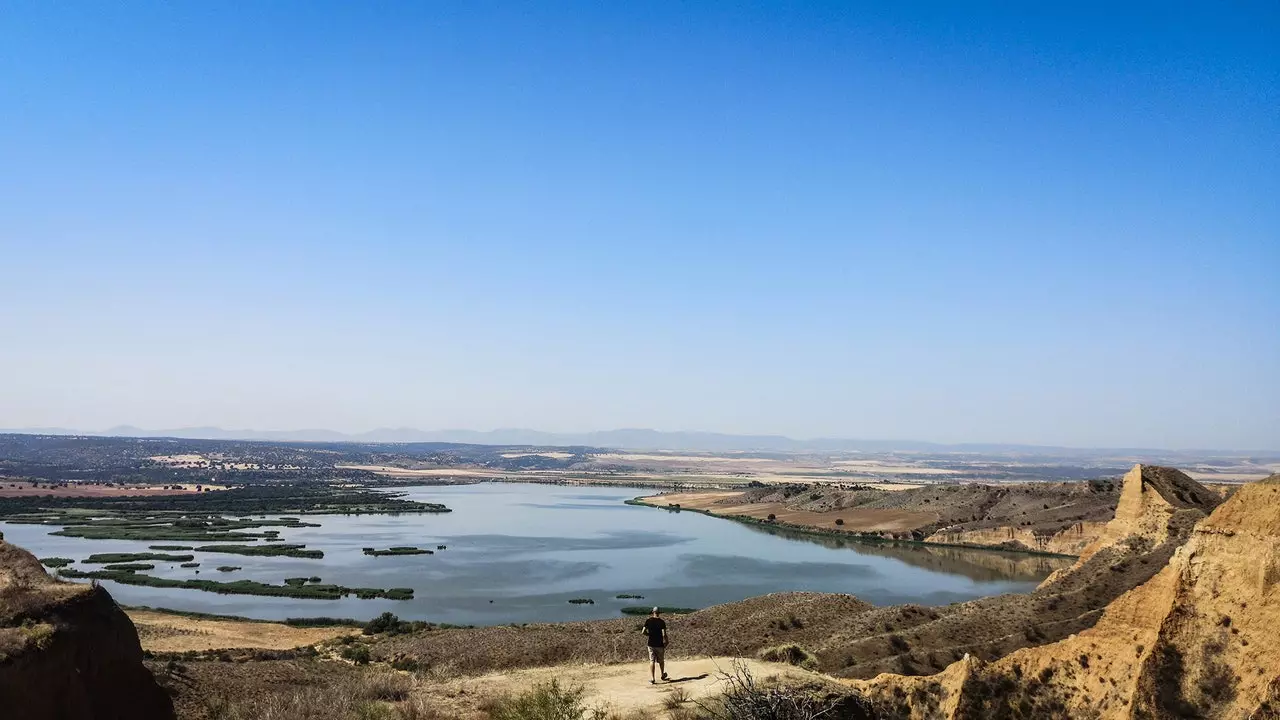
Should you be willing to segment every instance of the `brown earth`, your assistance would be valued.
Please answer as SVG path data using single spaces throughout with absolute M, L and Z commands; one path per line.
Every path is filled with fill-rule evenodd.
M 174 718 L 172 703 L 143 664 L 142 650 L 133 625 L 103 588 L 58 582 L 47 575 L 37 559 L 26 551 L 0 540 L 0 708 L 25 720 L 102 720 L 142 718 Z
M 1096 540 L 1106 523 L 1112 519 L 1119 499 L 1118 489 L 1112 480 L 1068 483 L 938 484 L 904 490 L 886 491 L 873 486 L 838 487 L 794 484 L 756 488 L 742 491 L 667 493 L 639 499 L 650 505 L 707 511 L 719 515 L 746 517 L 782 525 L 841 533 L 874 533 L 882 536 L 944 544 L 965 544 L 1077 555 Z
M 643 501 L 666 506 L 678 505 L 683 509 L 711 510 L 714 514 L 750 517 L 759 520 L 767 520 L 772 514 L 778 523 L 821 529 L 899 533 L 912 530 L 936 522 L 939 516 L 936 512 L 887 509 L 871 509 L 853 508 L 841 511 L 817 511 L 794 506 L 784 502 L 751 501 L 749 493 L 727 492 L 710 492 L 706 493 L 678 493 L 642 498 Z M 835 526 L 835 518 L 843 519 L 844 526 Z

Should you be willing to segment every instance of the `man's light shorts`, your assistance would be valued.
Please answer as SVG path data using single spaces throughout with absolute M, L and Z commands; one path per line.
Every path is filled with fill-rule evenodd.
M 661 647 L 649 646 L 648 648 L 650 661 L 652 662 L 663 663 L 665 660 L 665 647 Z

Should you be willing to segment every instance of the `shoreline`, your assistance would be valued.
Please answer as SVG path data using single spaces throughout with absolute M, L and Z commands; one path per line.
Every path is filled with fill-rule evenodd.
M 931 542 L 916 540 L 882 538 L 878 534 L 855 531 L 833 530 L 778 521 L 762 520 L 745 515 L 723 514 L 704 509 L 665 506 L 646 501 L 642 496 L 624 501 L 629 505 L 646 507 L 674 512 L 690 512 L 767 528 L 778 528 L 793 532 L 821 537 L 848 540 L 870 544 L 897 544 L 926 547 L 954 548 L 998 553 L 1069 559 L 1078 559 L 1080 556 L 1028 549 L 1022 549 L 976 544 Z

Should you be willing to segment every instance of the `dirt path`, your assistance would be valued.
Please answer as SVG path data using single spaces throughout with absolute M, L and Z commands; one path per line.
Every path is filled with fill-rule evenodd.
M 301 628 L 278 623 L 199 619 L 161 612 L 142 610 L 126 610 L 128 615 L 136 626 L 143 649 L 155 652 L 179 652 L 193 650 L 205 650 L 252 648 L 282 650 L 315 644 L 334 637 L 358 632 L 356 628 L 340 627 Z
M 568 665 L 503 672 L 449 681 L 424 687 L 427 694 L 454 706 L 457 711 L 479 698 L 518 694 L 538 684 L 555 679 L 563 685 L 582 685 L 587 689 L 587 705 L 607 708 L 620 715 L 637 710 L 650 712 L 654 718 L 666 718 L 665 703 L 683 692 L 688 698 L 685 705 L 714 696 L 725 688 L 722 673 L 733 672 L 735 662 L 743 662 L 757 680 L 772 678 L 812 679 L 822 677 L 792 666 L 751 660 L 719 657 L 673 661 L 666 666 L 672 681 L 649 684 L 649 663 L 645 662 L 610 665 Z

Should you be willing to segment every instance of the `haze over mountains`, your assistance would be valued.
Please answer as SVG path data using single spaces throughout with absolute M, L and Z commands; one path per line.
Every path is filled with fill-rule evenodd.
M 29 434 L 135 437 L 161 437 L 191 439 L 320 442 L 408 443 L 426 442 L 529 446 L 581 446 L 635 450 L 664 450 L 722 452 L 745 451 L 780 452 L 942 452 L 1047 454 L 1076 456 L 1095 455 L 1104 449 L 1107 454 L 1159 454 L 1166 457 L 1180 452 L 1200 455 L 1241 451 L 1194 449 L 1175 451 L 1151 448 L 1079 448 L 1001 443 L 975 443 L 947 444 L 913 440 L 873 440 L 838 438 L 796 439 L 779 435 L 743 435 L 695 431 L 664 431 L 637 428 L 575 433 L 558 433 L 518 428 L 504 428 L 487 431 L 456 429 L 426 431 L 413 428 L 379 428 L 360 433 L 346 433 L 325 429 L 274 430 L 228 429 L 208 426 L 153 430 L 124 425 L 100 431 L 90 431 L 52 427 L 26 428 L 0 431 Z M 1258 451 L 1270 455 L 1280 455 L 1280 451 Z

